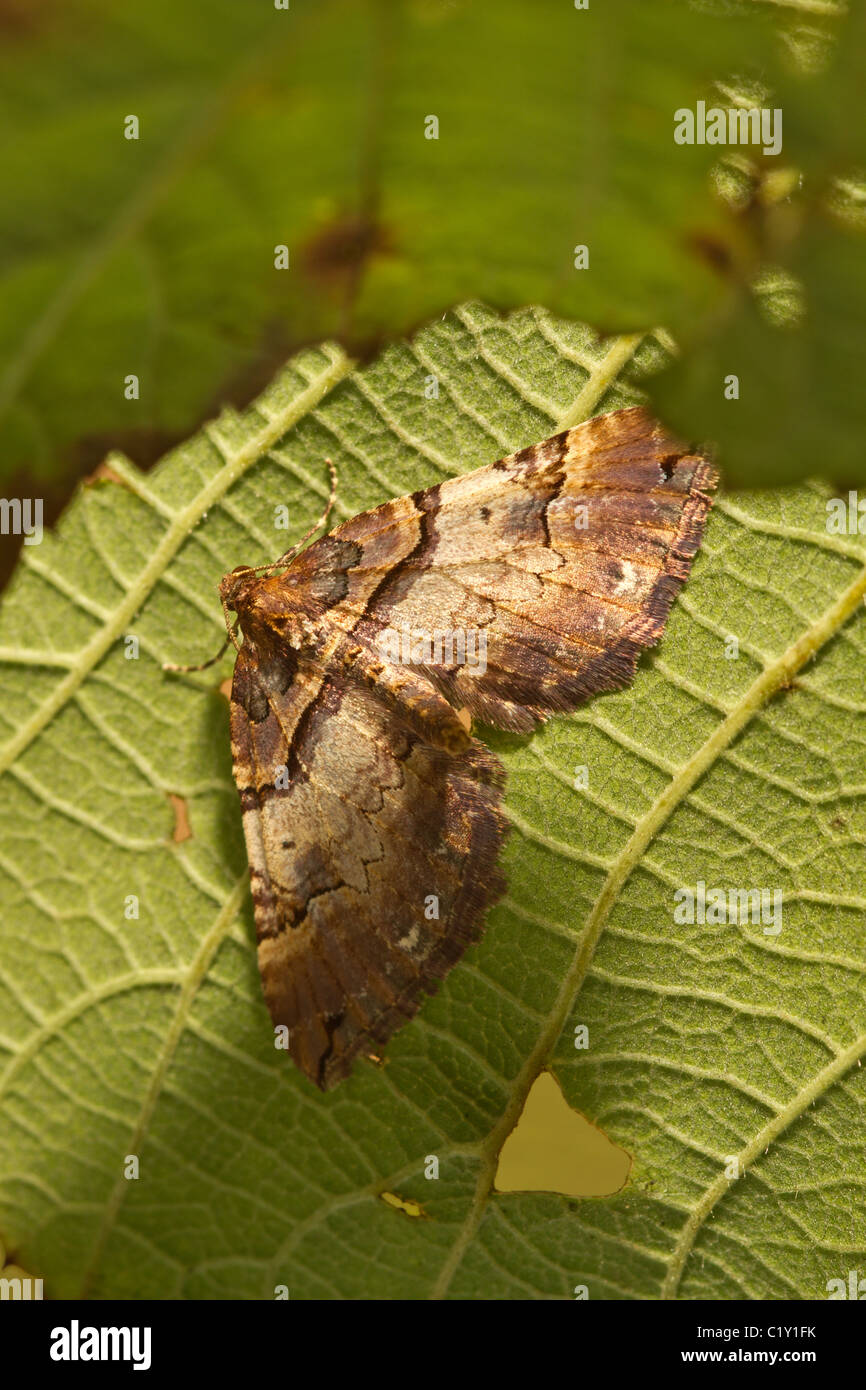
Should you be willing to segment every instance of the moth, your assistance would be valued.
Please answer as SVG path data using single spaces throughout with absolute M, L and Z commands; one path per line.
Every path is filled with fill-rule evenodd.
M 305 1075 L 324 1091 L 346 1078 L 359 1054 L 378 1053 L 480 935 L 485 912 L 505 889 L 497 862 L 507 827 L 501 809 L 504 771 L 499 759 L 468 729 L 469 717 L 492 727 L 528 734 L 543 720 L 631 682 L 640 652 L 657 641 L 699 545 L 717 474 L 707 459 L 676 442 L 642 407 L 602 415 L 484 467 L 362 513 L 264 567 L 239 566 L 220 581 L 229 634 L 238 649 L 231 694 L 231 743 L 251 877 L 261 977 L 273 1024 L 287 1026 L 289 1054 Z

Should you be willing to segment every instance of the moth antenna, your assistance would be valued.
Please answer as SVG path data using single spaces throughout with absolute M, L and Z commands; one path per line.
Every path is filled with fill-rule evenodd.
M 227 627 L 227 636 L 217 653 L 209 659 L 201 663 L 189 665 L 184 665 L 172 663 L 162 663 L 162 670 L 174 673 L 191 673 L 206 669 L 217 663 L 222 657 L 231 642 L 239 652 L 240 646 L 236 639 L 236 635 L 239 624 L 238 620 L 231 626 L 226 611 Z
M 327 458 L 325 462 L 329 470 L 331 479 L 331 489 L 327 504 L 321 517 L 313 524 L 299 541 L 282 555 L 275 560 L 255 567 L 249 567 L 249 573 L 257 573 L 282 567 L 288 564 L 298 552 L 320 527 L 324 526 L 328 519 L 336 500 L 338 485 L 338 477 L 336 469 L 331 459 Z

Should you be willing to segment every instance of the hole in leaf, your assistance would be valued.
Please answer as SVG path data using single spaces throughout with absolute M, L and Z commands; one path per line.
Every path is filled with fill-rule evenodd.
M 631 1164 L 631 1156 L 607 1138 L 602 1131 L 569 1105 L 552 1073 L 542 1072 L 531 1089 L 519 1120 L 502 1147 L 494 1185 L 498 1192 L 521 1191 L 543 1191 L 578 1197 L 611 1195 L 624 1187 Z
M 427 1219 L 423 1207 L 417 1202 L 411 1199 L 407 1200 L 401 1198 L 396 1194 L 389 1192 L 381 1192 L 380 1199 L 395 1210 L 399 1211 L 412 1218 L 422 1218 Z

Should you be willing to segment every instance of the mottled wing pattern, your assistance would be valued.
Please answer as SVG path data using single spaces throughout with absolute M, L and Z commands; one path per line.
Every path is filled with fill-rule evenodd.
M 621 687 L 631 679 L 640 651 L 657 641 L 699 544 L 715 474 L 707 460 L 684 449 L 640 408 L 599 417 L 492 465 L 356 516 L 304 550 L 280 573 L 237 572 L 223 581 L 244 633 L 232 690 L 232 740 L 251 871 L 263 987 L 274 1023 L 288 1025 L 291 1056 L 323 1090 L 347 1076 L 356 1054 L 386 1042 L 479 934 L 483 911 L 503 890 L 495 865 L 503 834 L 500 762 L 461 727 L 454 706 L 507 729 L 527 731 L 553 711 L 572 709 L 597 691 Z M 383 637 L 400 633 L 484 636 L 483 663 L 430 645 L 422 661 L 383 656 Z
M 501 766 L 479 743 L 454 757 L 424 743 L 371 688 L 288 656 L 253 660 L 243 648 L 237 658 L 232 693 L 232 745 L 250 865 L 263 989 L 274 1023 L 289 1027 L 289 1051 L 299 1067 L 324 1090 L 346 1077 L 357 1054 L 383 1043 L 411 1016 L 478 934 L 484 908 L 503 891 L 495 865 L 505 829 L 499 810 Z
M 641 407 L 600 416 L 498 462 L 350 520 L 332 534 L 358 543 L 362 554 L 349 576 L 348 602 L 357 618 L 352 635 L 374 649 L 384 630 L 427 633 L 470 629 L 484 637 L 486 667 L 434 661 L 424 668 L 449 699 L 491 725 L 528 732 L 548 713 L 572 709 L 596 692 L 622 687 L 632 678 L 640 651 L 658 641 L 675 595 L 686 578 L 699 543 L 716 475 L 709 462 L 680 445 Z M 380 566 L 379 551 L 388 552 L 390 568 Z M 351 602 L 355 587 L 365 602 Z M 315 564 L 315 545 L 306 554 Z

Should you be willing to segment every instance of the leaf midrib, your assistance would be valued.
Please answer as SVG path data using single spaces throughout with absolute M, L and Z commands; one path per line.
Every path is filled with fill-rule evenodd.
M 478 1229 L 491 1196 L 500 1150 L 522 1113 L 529 1091 L 551 1056 L 583 983 L 605 924 L 630 875 L 641 862 L 646 849 L 690 791 L 761 710 L 824 645 L 833 638 L 866 597 L 866 565 L 850 586 L 779 658 L 768 664 L 713 733 L 679 770 L 649 808 L 614 861 L 578 940 L 574 958 L 536 1043 L 511 1086 L 511 1094 L 500 1119 L 478 1147 L 481 1160 L 475 1197 L 432 1289 L 431 1299 L 444 1298 L 464 1253 Z M 866 1036 L 841 1053 L 765 1126 L 743 1152 L 743 1167 L 802 1114 L 809 1104 L 865 1053 Z M 671 1256 L 661 1296 L 674 1297 L 687 1257 L 704 1222 L 731 1184 L 724 1174 L 710 1185 L 688 1219 Z
M 152 555 L 113 612 L 79 652 L 72 667 L 0 751 L 0 777 L 4 774 L 65 705 L 140 609 L 201 516 L 301 418 L 319 402 L 352 368 L 352 362 L 336 344 L 325 344 L 322 349 L 331 365 L 310 383 L 291 403 L 268 419 L 268 423 L 225 463 L 214 476 L 171 520 Z M 143 483 L 137 490 L 139 496 L 148 500 Z

